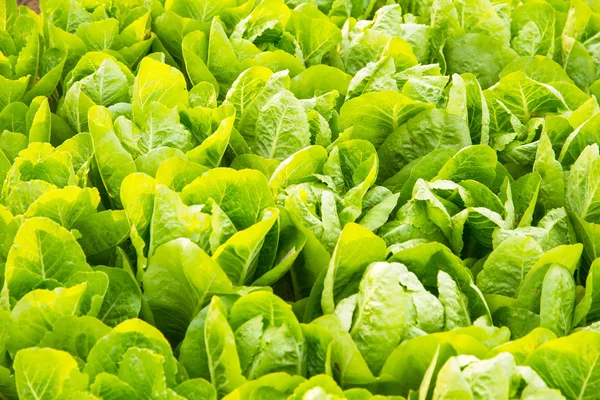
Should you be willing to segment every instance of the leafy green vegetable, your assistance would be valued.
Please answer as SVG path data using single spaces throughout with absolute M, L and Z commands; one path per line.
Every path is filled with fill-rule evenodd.
M 598 394 L 600 210 L 600 104 L 600 8 L 595 2 L 534 0 L 523 2 L 436 0 L 396 1 L 298 0 L 40 1 L 40 13 L 6 0 L 0 6 L 0 399 L 210 399 L 526 399 L 595 399 Z

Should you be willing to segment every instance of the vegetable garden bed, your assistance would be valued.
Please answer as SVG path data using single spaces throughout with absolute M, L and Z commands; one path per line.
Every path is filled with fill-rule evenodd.
M 0 361 L 0 399 L 206 400 L 221 399 L 600 399 L 600 113 L 600 6 L 592 1 L 420 0 L 416 1 L 346 0 L 42 0 L 39 13 L 9 0 L 2 0 L 0 44 Z

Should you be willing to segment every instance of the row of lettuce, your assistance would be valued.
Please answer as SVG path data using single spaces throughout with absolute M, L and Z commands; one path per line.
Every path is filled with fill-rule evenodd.
M 593 93 L 600 92 L 600 9 L 594 2 L 529 1 L 519 4 L 485 0 L 428 0 L 388 4 L 380 1 L 182 0 L 154 1 L 42 0 L 40 15 L 8 0 L 0 2 L 0 253 L 0 399 L 368 399 L 372 397 L 422 399 L 594 399 L 600 389 L 600 199 L 600 107 Z

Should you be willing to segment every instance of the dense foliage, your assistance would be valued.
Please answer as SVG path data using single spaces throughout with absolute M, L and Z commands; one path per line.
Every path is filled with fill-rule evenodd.
M 600 109 L 594 93 L 600 94 L 600 3 L 590 0 L 399 0 L 151 0 L 42 0 L 40 15 L 9 0 L 0 0 L 0 12 L 0 364 L 0 399 L 190 399 L 384 399 L 596 399 L 600 398 Z

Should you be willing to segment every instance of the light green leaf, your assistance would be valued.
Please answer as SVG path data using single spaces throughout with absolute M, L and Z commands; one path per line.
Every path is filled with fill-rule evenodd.
M 155 253 L 144 276 L 144 296 L 154 316 L 158 327 L 172 343 L 176 343 L 183 339 L 184 334 L 189 324 L 202 308 L 207 305 L 212 295 L 226 294 L 232 291 L 231 283 L 219 265 L 195 244 L 187 239 L 181 238 L 169 242 L 159 247 Z
M 48 281 L 66 283 L 76 272 L 90 272 L 90 268 L 86 262 L 85 254 L 71 233 L 53 221 L 46 218 L 37 217 L 29 219 L 22 224 L 17 233 L 7 259 L 5 277 L 10 296 L 19 299 L 31 290 Z
M 242 373 L 233 333 L 227 321 L 227 311 L 222 301 L 218 297 L 213 297 L 209 307 L 204 330 L 209 371 L 211 382 L 216 389 L 219 396 L 224 396 L 242 384 L 246 381 Z
M 30 348 L 22 350 L 18 353 L 15 359 L 15 370 L 17 387 L 19 398 L 29 400 L 36 399 L 41 400 L 54 399 L 79 390 L 86 390 L 88 383 L 87 376 L 79 371 L 77 363 L 74 358 L 67 353 L 62 351 L 51 349 Z
M 97 164 L 102 181 L 109 195 L 111 200 L 115 205 L 120 206 L 122 200 L 120 195 L 121 185 L 126 176 L 136 171 L 136 167 L 132 157 L 122 146 L 115 133 L 111 117 L 109 111 L 103 107 L 94 107 L 89 110 L 90 130 L 92 138 L 94 150 L 94 157 Z
M 368 229 L 356 224 L 350 223 L 344 227 L 334 251 L 325 276 L 324 289 L 322 293 L 321 304 L 324 313 L 329 314 L 333 313 L 336 303 L 351 294 L 355 293 L 359 285 L 359 280 L 370 263 L 383 260 L 385 256 L 385 242 L 380 238 L 376 236 Z

